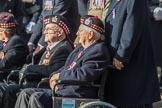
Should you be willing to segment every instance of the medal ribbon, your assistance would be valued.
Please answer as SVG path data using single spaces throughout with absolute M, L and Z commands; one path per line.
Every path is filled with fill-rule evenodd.
M 77 64 L 76 63 L 81 57 L 83 53 L 83 51 L 80 51 L 77 56 L 76 58 L 75 56 L 75 58 L 71 64 L 69 66 L 68 70 L 69 70 L 73 68 L 75 68 L 73 67 Z
M 90 8 L 95 9 L 103 9 L 105 5 L 105 0 L 91 0 L 90 3 Z

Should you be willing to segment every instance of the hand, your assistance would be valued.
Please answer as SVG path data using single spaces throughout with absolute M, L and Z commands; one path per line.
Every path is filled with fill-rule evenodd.
M 59 78 L 60 73 L 55 73 L 57 74 L 53 74 L 49 81 L 50 87 L 53 91 L 54 86 L 56 85 Z M 58 89 L 58 86 L 56 86 L 55 91 L 59 90 Z
M 34 45 L 30 44 L 28 44 L 29 52 L 32 53 L 33 52 L 35 48 Z
M 54 86 L 57 84 L 58 80 L 54 80 L 50 81 L 50 87 L 53 91 L 54 90 Z M 58 86 L 56 86 L 55 89 L 55 91 L 58 91 Z
M 38 52 L 44 48 L 38 45 L 33 53 L 33 57 L 34 56 L 38 53 L 40 53 Z
M 124 67 L 123 63 L 115 58 L 113 58 L 113 65 L 114 65 L 116 69 L 121 70 L 123 67 L 124 69 Z
M 157 21 L 158 21 L 162 20 L 162 8 L 160 7 L 156 7 L 153 12 L 154 19 Z
M 26 26 L 25 30 L 26 28 L 26 33 L 29 34 L 33 33 L 34 29 L 34 28 L 36 24 L 35 22 L 28 22 L 30 23 Z

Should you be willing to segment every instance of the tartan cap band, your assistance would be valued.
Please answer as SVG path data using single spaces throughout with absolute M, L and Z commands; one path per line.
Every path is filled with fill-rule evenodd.
M 104 33 L 104 27 L 103 22 L 97 17 L 99 16 L 95 16 L 87 15 L 80 18 L 80 23 L 89 27 L 97 31 L 102 34 Z
M 70 28 L 69 28 L 67 20 L 62 16 L 58 15 L 48 15 L 50 16 L 46 16 L 44 19 L 44 24 L 46 25 L 50 23 L 52 23 L 56 24 L 62 28 L 67 36 L 70 34 Z
M 1 13 L 0 14 L 0 27 L 2 28 L 6 28 L 15 27 L 16 25 L 16 19 L 15 19 L 13 14 L 7 12 L 3 12 Z

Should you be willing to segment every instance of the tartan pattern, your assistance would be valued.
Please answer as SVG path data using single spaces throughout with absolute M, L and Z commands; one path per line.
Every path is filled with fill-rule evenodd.
M 85 19 L 81 18 L 80 21 L 80 23 L 88 26 L 92 28 L 101 33 L 104 33 L 104 29 L 95 24 L 91 23 L 86 23 L 86 20 L 88 19 Z
M 16 25 L 16 23 L 0 23 L 0 27 L 3 28 L 15 27 Z
M 66 35 L 69 35 L 70 34 L 70 30 L 68 26 L 62 21 L 61 20 L 57 21 L 52 21 L 52 19 L 50 18 L 46 18 L 45 20 L 44 18 L 44 23 L 45 25 L 49 23 L 53 23 L 57 24 L 65 31 Z

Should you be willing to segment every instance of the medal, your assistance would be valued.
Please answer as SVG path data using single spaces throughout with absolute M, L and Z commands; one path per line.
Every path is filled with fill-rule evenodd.
M 49 59 L 44 59 L 42 63 L 44 65 L 49 65 Z
M 90 10 L 91 8 L 94 9 L 103 9 L 105 6 L 105 0 L 91 0 L 90 3 Z
M 45 56 L 46 59 L 49 59 L 50 55 L 51 57 L 50 51 L 47 51 L 46 55 Z
M 42 64 L 47 65 L 49 65 L 49 59 L 51 55 L 50 52 L 51 51 L 47 51 L 46 56 L 45 54 L 45 59 L 43 59 Z

